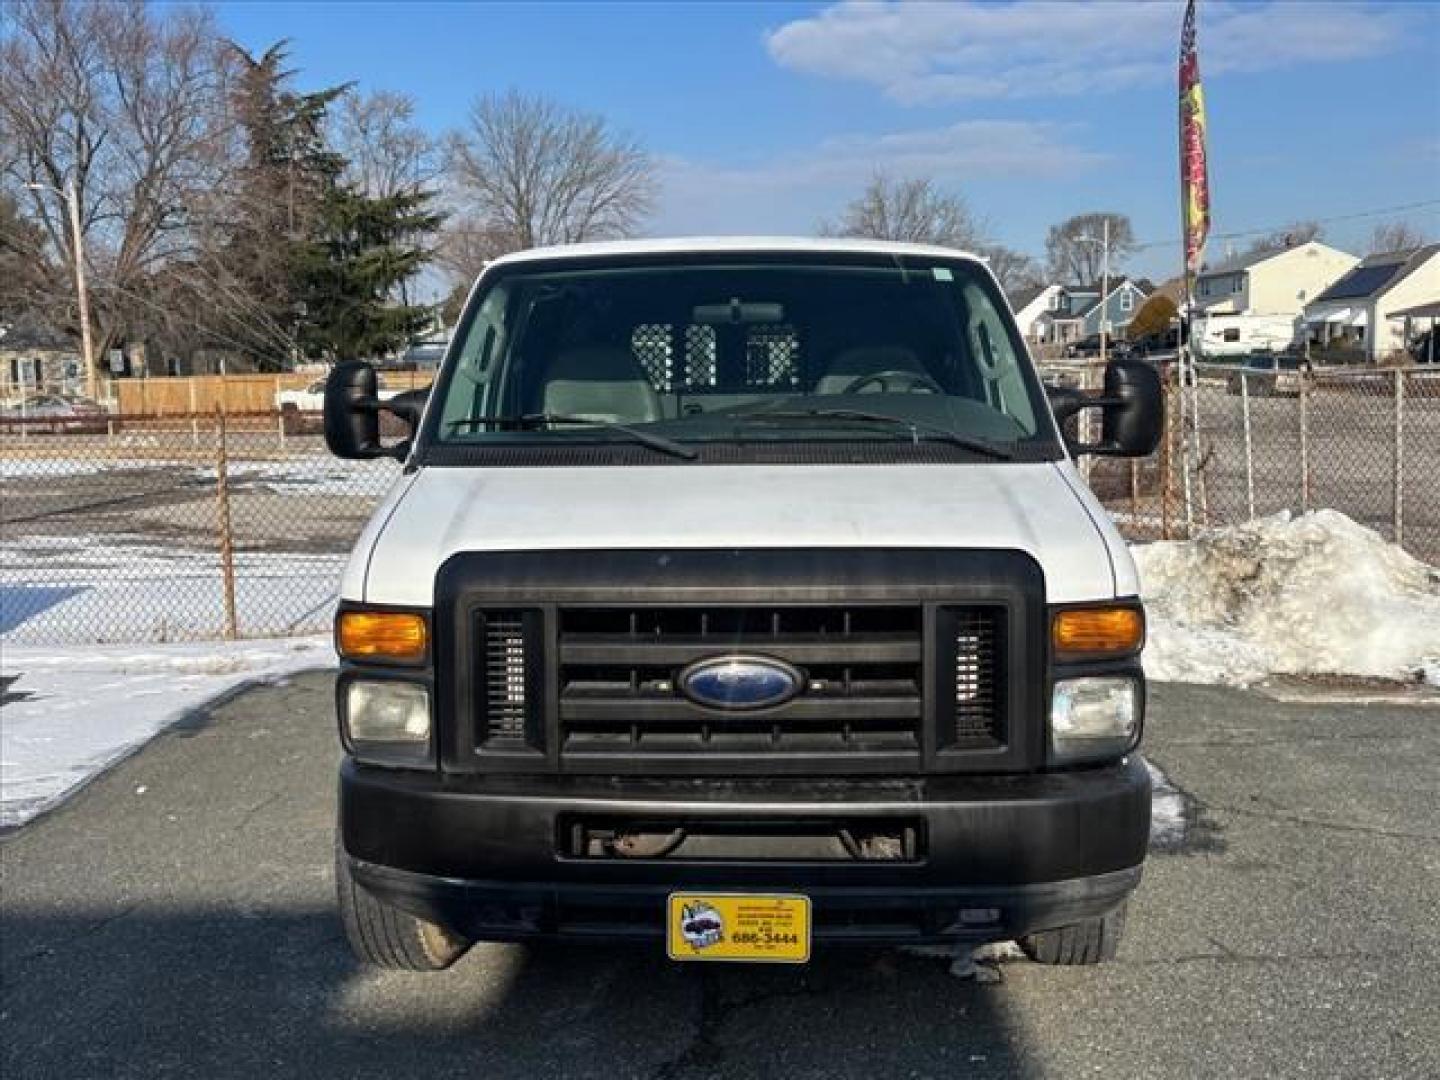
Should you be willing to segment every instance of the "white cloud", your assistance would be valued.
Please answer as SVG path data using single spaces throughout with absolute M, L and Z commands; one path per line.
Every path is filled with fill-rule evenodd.
M 930 176 L 942 186 L 964 190 L 971 180 L 1002 178 L 1051 178 L 1071 176 L 1103 164 L 1108 156 L 1077 145 L 1070 125 L 1012 120 L 969 120 L 938 128 L 875 134 L 848 134 L 827 138 L 809 148 L 749 164 L 723 165 L 675 157 L 662 160 L 662 204 L 655 226 L 662 233 L 731 232 L 810 232 L 818 220 L 855 195 L 869 176 L 881 170 L 898 176 Z
M 968 99 L 1067 96 L 1119 90 L 1175 77 L 1181 7 L 1178 3 L 1056 3 L 1026 0 L 1003 4 L 959 0 L 949 4 L 843 1 L 812 16 L 792 21 L 765 35 L 767 48 L 777 63 L 794 70 L 874 84 L 899 103 L 920 104 Z M 1412 13 L 1396 6 L 1354 2 L 1238 4 L 1213 0 L 1200 7 L 1201 71 L 1265 70 L 1307 62 L 1331 62 L 1380 55 L 1404 42 Z

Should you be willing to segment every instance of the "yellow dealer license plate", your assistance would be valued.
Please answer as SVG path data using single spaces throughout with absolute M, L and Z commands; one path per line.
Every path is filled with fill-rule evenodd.
M 701 893 L 672 893 L 668 899 L 667 952 L 672 960 L 804 963 L 809 960 L 811 923 L 810 898 L 797 895 Z

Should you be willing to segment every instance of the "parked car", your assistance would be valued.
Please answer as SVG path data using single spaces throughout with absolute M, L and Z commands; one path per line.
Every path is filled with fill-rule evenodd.
M 1144 335 L 1133 340 L 1134 347 L 1143 355 L 1150 355 L 1158 353 L 1173 353 L 1179 349 L 1180 341 L 1180 330 L 1176 328 L 1169 328 Z
M 1067 358 L 1095 358 L 1101 356 L 1101 339 L 1097 332 L 1066 345 L 1065 354 Z M 1105 350 L 1107 357 L 1121 358 L 1132 355 L 1134 351 L 1131 343 L 1110 332 L 1105 343 Z
M 43 393 L 30 396 L 0 412 L 0 420 L 11 421 L 6 426 L 13 431 L 56 433 L 103 433 L 107 431 L 109 414 L 105 407 L 92 399 L 80 395 Z
M 1138 748 L 1145 710 L 1141 585 L 1126 544 L 1072 467 L 1071 454 L 1149 455 L 1163 431 L 1161 385 L 1152 365 L 1117 359 L 1106 368 L 1104 392 L 1043 391 L 1009 307 L 983 260 L 933 247 L 868 241 L 725 239 L 587 245 L 506 254 L 483 269 L 423 415 L 396 401 L 375 409 L 376 369 L 357 361 L 335 366 L 326 397 L 326 444 L 342 459 L 400 458 L 407 474 L 361 535 L 339 589 L 336 703 L 341 744 L 336 861 L 337 902 L 349 945 L 368 964 L 423 970 L 446 968 L 476 940 L 631 939 L 681 961 L 807 962 L 813 947 L 1016 940 L 1045 964 L 1093 964 L 1113 957 L 1148 846 L 1151 782 Z M 1065 445 L 1060 426 L 1086 408 L 1103 411 L 1103 445 Z M 385 440 L 379 412 L 399 414 L 410 430 L 398 445 Z
M 1300 394 L 1305 362 L 1303 356 L 1292 353 L 1256 354 L 1247 358 L 1239 369 L 1228 376 L 1227 387 L 1229 393 L 1237 395 L 1242 394 L 1242 380 L 1245 384 L 1243 391 L 1253 396 L 1296 396 Z
M 276 408 L 283 411 L 288 405 L 302 412 L 317 412 L 323 410 L 325 379 L 320 379 L 301 389 L 287 389 L 276 392 L 275 403 Z
M 303 412 L 322 412 L 324 405 L 324 393 L 326 382 L 323 378 L 309 384 L 302 389 L 287 389 L 279 391 L 275 394 L 275 408 L 283 412 L 287 407 Z M 382 400 L 386 400 L 396 395 L 399 391 L 385 388 L 382 380 L 377 396 Z

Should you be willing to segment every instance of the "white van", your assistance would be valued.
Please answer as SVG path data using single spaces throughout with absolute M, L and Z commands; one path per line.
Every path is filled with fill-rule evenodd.
M 1293 347 L 1300 341 L 1300 324 L 1298 318 L 1283 315 L 1212 314 L 1197 317 L 1195 322 L 1194 345 L 1202 359 L 1216 359 L 1242 357 L 1258 353 L 1278 353 Z
M 1094 963 L 1113 956 L 1148 845 L 1149 779 L 1137 752 L 1145 704 L 1139 583 L 1128 549 L 1072 465 L 1072 453 L 1149 454 L 1161 431 L 1159 380 L 1148 365 L 1116 360 L 1101 393 L 1053 392 L 1053 413 L 995 278 L 979 258 L 943 248 L 858 241 L 722 239 L 599 244 L 522 252 L 491 262 L 475 285 L 428 402 L 377 400 L 374 370 L 359 362 L 336 367 L 326 390 L 326 441 L 342 457 L 398 456 L 405 472 L 361 536 L 344 577 L 336 627 L 341 766 L 337 858 L 339 906 L 351 947 L 366 962 L 418 970 L 446 967 L 475 940 L 598 939 L 651 942 L 677 961 L 805 962 L 815 949 L 857 943 L 968 942 L 1017 937 L 1032 958 L 1052 964 Z M 1102 408 L 1102 441 L 1068 448 L 1055 419 Z M 407 419 L 414 438 L 385 448 L 376 418 L 383 408 Z

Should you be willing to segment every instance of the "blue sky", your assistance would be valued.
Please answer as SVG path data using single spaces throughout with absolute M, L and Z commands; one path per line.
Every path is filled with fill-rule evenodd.
M 347 82 L 410 93 L 426 126 L 438 131 L 461 125 L 475 96 L 514 86 L 603 114 L 642 141 L 662 164 L 663 197 L 650 232 L 806 233 L 840 208 L 876 168 L 928 176 L 964 194 L 998 241 L 1040 256 L 1046 227 L 1070 214 L 1099 208 L 1129 213 L 1141 240 L 1160 242 L 1132 259 L 1131 270 L 1163 278 L 1178 262 L 1174 63 L 1182 3 L 800 4 L 250 3 L 215 4 L 225 31 L 253 49 L 287 37 L 304 86 Z M 1225 233 L 1429 201 L 1431 205 L 1398 213 L 1440 238 L 1440 3 L 1235 2 L 1204 0 L 1200 6 L 1201 65 L 1208 101 L 1215 232 Z M 1379 216 L 1327 224 L 1329 241 L 1359 251 Z M 1225 254 L 1222 239 L 1211 243 L 1211 258 Z

